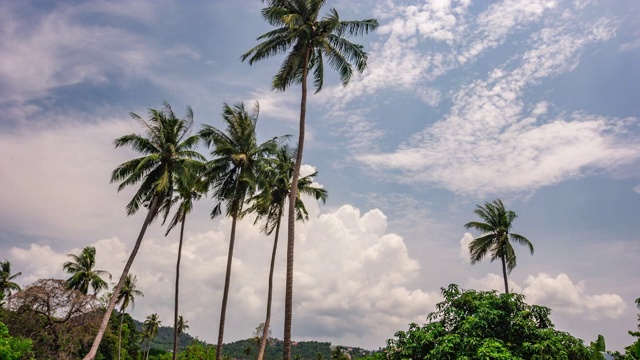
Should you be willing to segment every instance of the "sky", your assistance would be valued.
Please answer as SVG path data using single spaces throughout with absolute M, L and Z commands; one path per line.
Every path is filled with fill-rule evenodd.
M 317 182 L 330 192 L 326 205 L 306 199 L 310 219 L 296 228 L 293 339 L 326 341 L 376 350 L 411 322 L 422 323 L 441 299 L 440 289 L 454 282 L 467 289 L 503 291 L 500 262 L 469 263 L 468 243 L 479 234 L 465 231 L 464 224 L 476 220 L 475 206 L 499 198 L 518 215 L 512 230 L 529 238 L 536 250 L 531 256 L 525 247 L 515 246 L 518 264 L 509 277 L 511 289 L 526 296 L 526 302 L 550 307 L 556 327 L 588 342 L 603 334 L 609 350 L 620 350 L 634 341 L 626 332 L 637 327 L 635 299 L 639 297 L 640 131 L 640 3 L 631 0 L 431 1 L 409 0 L 327 0 L 324 14 L 335 6 L 343 20 L 378 19 L 380 25 L 374 33 L 350 40 L 364 45 L 369 55 L 368 67 L 344 88 L 328 66 L 323 91 L 310 96 L 304 157 L 304 171 L 318 170 Z M 179 117 L 193 107 L 196 132 L 203 123 L 222 128 L 222 103 L 259 104 L 258 138 L 262 141 L 277 135 L 297 134 L 300 88 L 293 87 L 284 92 L 271 91 L 271 81 L 283 56 L 248 65 L 239 56 L 257 44 L 257 37 L 271 29 L 259 13 L 265 3 L 255 0 L 174 1 L 170 0 L 0 1 L 0 194 L 0 259 L 10 261 L 22 287 L 42 278 L 66 278 L 61 265 L 88 244 L 97 248 L 97 266 L 118 278 L 144 219 L 143 212 L 127 218 L 125 207 L 135 189 L 120 191 L 109 182 L 112 169 L 137 155 L 130 149 L 115 149 L 112 141 L 121 135 L 144 132 L 130 112 L 146 117 L 149 108 L 159 109 L 166 99 Z M 187 221 L 181 275 L 181 313 L 189 323 L 189 333 L 205 341 L 216 342 L 230 225 L 229 218 L 208 218 L 214 203 L 209 197 L 200 201 Z M 272 243 L 248 217 L 238 227 L 224 342 L 248 338 L 265 316 L 268 267 Z M 157 312 L 164 325 L 172 325 L 174 277 L 178 232 L 165 235 L 160 223 L 151 225 L 132 269 L 145 296 L 137 299 L 131 313 L 139 320 Z M 285 259 L 281 250 L 276 265 L 272 334 L 282 339 Z

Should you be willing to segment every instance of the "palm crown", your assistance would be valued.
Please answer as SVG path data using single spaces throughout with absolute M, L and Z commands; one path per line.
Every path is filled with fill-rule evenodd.
M 127 213 L 131 215 L 137 212 L 141 205 L 149 205 L 155 196 L 164 201 L 165 198 L 171 198 L 175 185 L 176 179 L 193 168 L 198 166 L 199 162 L 204 161 L 204 157 L 193 149 L 197 146 L 200 138 L 196 135 L 189 135 L 193 122 L 193 113 L 190 107 L 187 108 L 187 113 L 184 119 L 176 117 L 169 104 L 165 101 L 163 110 L 149 109 L 149 118 L 145 121 L 135 113 L 130 113 L 133 118 L 139 120 L 146 130 L 146 135 L 131 134 L 120 137 L 115 142 L 116 147 L 129 146 L 143 155 L 119 165 L 112 173 L 111 182 L 120 182 L 118 191 L 141 181 L 142 183 L 132 199 L 127 206 Z
M 11 275 L 11 266 L 10 261 L 6 260 L 0 263 L 0 293 L 10 295 L 12 291 L 20 291 L 21 289 L 19 285 L 13 281 L 22 274 L 21 272 Z
M 262 230 L 269 236 L 274 230 L 276 225 L 284 214 L 285 204 L 291 190 L 291 181 L 293 174 L 297 149 L 284 145 L 277 148 L 274 159 L 269 159 L 262 170 L 263 175 L 259 184 L 260 191 L 250 199 L 252 205 L 246 210 L 246 213 L 256 213 L 256 222 L 262 219 L 266 220 Z M 317 175 L 317 171 L 299 179 L 298 184 L 298 193 L 308 195 L 313 197 L 317 200 L 326 201 L 327 191 L 324 189 L 313 185 L 313 178 Z M 308 220 L 308 214 L 303 201 L 297 195 L 296 200 L 296 216 L 297 220 Z
M 514 242 L 528 247 L 532 255 L 534 251 L 532 243 L 524 236 L 511 232 L 512 224 L 517 215 L 514 211 L 506 210 L 503 203 L 499 198 L 491 202 L 487 202 L 482 206 L 478 205 L 474 212 L 485 222 L 470 222 L 465 224 L 465 228 L 478 230 L 482 235 L 476 238 L 469 244 L 469 248 L 471 257 L 471 263 L 474 264 L 490 253 L 492 263 L 495 259 L 500 258 L 503 266 L 503 272 L 505 283 L 505 292 L 508 292 L 507 274 L 510 274 L 516 265 L 516 254 L 510 242 Z
M 72 261 L 68 261 L 63 264 L 63 269 L 72 276 L 66 280 L 68 288 L 78 290 L 84 294 L 87 295 L 90 286 L 93 290 L 94 295 L 98 293 L 100 290 L 108 288 L 108 284 L 100 277 L 107 275 L 111 280 L 111 274 L 106 271 L 94 269 L 96 262 L 95 257 L 96 251 L 95 247 L 87 246 L 82 251 L 80 255 L 71 254 L 67 254 L 67 256 L 72 258 Z
M 318 20 L 320 10 L 325 3 L 325 0 L 272 0 L 262 11 L 263 18 L 276 29 L 259 36 L 258 40 L 262 42 L 241 56 L 242 61 L 249 59 L 250 64 L 291 50 L 273 79 L 273 89 L 284 90 L 291 85 L 301 83 L 308 70 L 313 72 L 314 85 L 317 93 L 322 89 L 324 74 L 324 60 L 326 56 L 328 64 L 338 72 L 343 86 L 348 83 L 353 73 L 352 63 L 360 73 L 366 68 L 367 55 L 362 45 L 352 43 L 344 37 L 359 36 L 374 30 L 378 25 L 376 18 L 357 21 L 341 21 L 338 12 L 332 8 L 327 15 Z
M 225 203 L 228 216 L 240 215 L 245 198 L 256 186 L 259 177 L 260 164 L 269 154 L 273 152 L 277 145 L 278 138 L 273 138 L 262 144 L 258 144 L 256 138 L 256 127 L 259 111 L 259 106 L 257 102 L 250 114 L 241 103 L 231 106 L 224 103 L 222 117 L 227 126 L 227 133 L 209 125 L 204 125 L 199 134 L 206 144 L 214 149 L 210 152 L 215 158 L 208 163 L 207 176 L 209 180 L 209 184 L 214 190 L 214 197 L 220 201 L 214 208 L 212 216 L 218 215 L 221 211 L 221 205 Z

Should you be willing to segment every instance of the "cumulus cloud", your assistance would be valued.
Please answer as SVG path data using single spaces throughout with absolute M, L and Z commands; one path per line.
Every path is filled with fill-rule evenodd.
M 356 208 L 346 205 L 335 210 L 321 213 L 317 205 L 307 198 L 310 220 L 297 226 L 295 282 L 295 313 L 294 336 L 299 339 L 310 338 L 348 344 L 357 343 L 372 347 L 381 345 L 393 329 L 401 328 L 412 322 L 421 322 L 440 299 L 439 293 L 412 288 L 410 284 L 418 275 L 419 263 L 411 258 L 401 236 L 387 232 L 387 218 L 381 211 L 374 209 L 363 214 Z M 181 307 L 193 334 L 210 341 L 215 338 L 219 311 L 227 253 L 230 219 L 221 219 L 213 223 L 214 230 L 204 233 L 187 234 L 184 244 L 181 277 Z M 272 244 L 252 223 L 252 218 L 239 223 L 233 263 L 229 310 L 227 316 L 227 339 L 246 338 L 257 324 L 264 321 L 268 263 Z M 137 300 L 134 314 L 139 318 L 156 311 L 167 324 L 172 315 L 172 307 L 175 261 L 177 253 L 176 233 L 166 237 L 146 237 L 131 272 L 138 276 L 138 287 L 146 296 Z M 25 249 L 16 246 L 10 250 L 12 266 L 30 274 L 24 281 L 32 281 L 39 277 L 59 276 L 65 255 L 46 246 L 33 245 Z M 132 246 L 114 237 L 93 242 L 97 252 L 97 267 L 111 272 L 116 280 Z M 281 336 L 279 322 L 282 316 L 285 265 L 284 250 L 280 250 L 275 274 L 274 319 L 274 336 Z M 286 233 L 283 229 L 280 243 L 285 243 Z M 65 252 L 81 251 L 74 249 Z
M 573 315 L 579 315 L 594 320 L 605 318 L 618 318 L 624 313 L 626 306 L 622 297 L 616 294 L 587 294 L 585 281 L 574 283 L 567 274 L 561 273 L 554 277 L 543 272 L 536 275 L 529 275 L 524 281 L 524 285 L 519 285 L 509 278 L 509 284 L 511 291 L 524 294 L 528 303 L 546 306 L 550 308 L 555 312 Z M 495 289 L 501 291 L 504 287 L 503 277 L 489 272 L 485 277 L 479 279 L 470 278 L 467 283 L 468 287 L 485 290 Z

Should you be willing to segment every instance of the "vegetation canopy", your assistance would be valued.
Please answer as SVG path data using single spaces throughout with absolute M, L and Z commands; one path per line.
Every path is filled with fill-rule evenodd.
M 567 333 L 556 330 L 549 317 L 551 309 L 541 306 L 529 305 L 524 302 L 524 296 L 519 294 L 498 294 L 494 291 L 461 290 L 457 285 L 453 284 L 441 290 L 444 300 L 436 305 L 436 311 L 429 314 L 425 325 L 411 324 L 408 331 L 400 331 L 395 334 L 395 338 L 388 340 L 384 356 L 379 354 L 378 358 L 398 360 L 411 359 L 432 359 L 436 360 L 457 359 L 531 359 L 578 360 L 591 359 L 595 352 L 583 345 L 582 341 Z

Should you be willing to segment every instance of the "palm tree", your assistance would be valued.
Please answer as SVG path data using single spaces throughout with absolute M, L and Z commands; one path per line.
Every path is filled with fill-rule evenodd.
M 66 280 L 68 289 L 74 290 L 78 290 L 87 296 L 90 285 L 93 290 L 93 294 L 96 295 L 100 290 L 108 288 L 108 284 L 100 277 L 106 275 L 111 279 L 111 274 L 103 270 L 95 270 L 93 269 L 96 264 L 95 256 L 96 252 L 95 247 L 90 246 L 86 246 L 82 251 L 80 255 L 71 254 L 67 254 L 67 256 L 72 258 L 72 261 L 68 261 L 63 264 L 63 269 L 72 276 Z
M 216 360 L 221 358 L 226 311 L 234 246 L 237 219 L 242 216 L 242 208 L 247 195 L 252 193 L 256 185 L 262 163 L 267 155 L 273 152 L 277 145 L 277 138 L 272 139 L 258 146 L 256 138 L 256 127 L 259 111 L 259 106 L 257 102 L 250 114 L 246 111 L 242 102 L 232 107 L 224 103 L 222 117 L 227 126 L 227 134 L 211 125 L 204 125 L 200 132 L 200 136 L 209 147 L 213 147 L 211 154 L 215 158 L 208 163 L 208 184 L 213 188 L 214 196 L 218 202 L 211 213 L 212 217 L 220 215 L 222 203 L 226 205 L 226 215 L 232 217 L 232 223 L 221 310 L 218 340 L 216 350 Z
M 118 283 L 114 289 L 100 327 L 89 352 L 83 360 L 90 360 L 95 357 L 109 320 L 109 316 L 115 307 L 115 303 L 138 251 L 147 228 L 151 222 L 158 214 L 159 207 L 166 198 L 171 198 L 174 188 L 174 182 L 196 164 L 204 160 L 203 156 L 193 149 L 197 146 L 200 138 L 196 135 L 189 135 L 193 122 L 193 111 L 187 106 L 187 114 L 183 119 L 176 117 L 169 104 L 165 102 L 162 110 L 149 109 L 149 116 L 146 121 L 135 113 L 131 113 L 132 117 L 140 122 L 145 127 L 145 135 L 131 134 L 123 136 L 115 140 L 115 148 L 127 146 L 142 154 L 142 156 L 120 164 L 112 173 L 111 182 L 120 182 L 119 191 L 131 185 L 141 182 L 140 187 L 126 207 L 128 216 L 135 214 L 141 206 L 147 207 L 148 211 L 138 236 Z
M 148 359 L 151 344 L 151 340 L 153 340 L 157 334 L 159 326 L 162 324 L 156 312 L 146 318 L 143 324 L 143 341 L 147 339 L 147 347 L 145 359 Z
M 480 261 L 487 253 L 491 253 L 491 262 L 498 258 L 501 260 L 505 287 L 505 293 L 509 294 L 508 281 L 507 276 L 516 267 L 516 255 L 510 241 L 523 245 L 528 246 L 531 254 L 535 252 L 532 244 L 528 239 L 521 235 L 510 232 L 513 221 L 517 216 L 515 212 L 510 210 L 506 210 L 501 200 L 497 199 L 492 202 L 486 202 L 483 206 L 477 205 L 474 212 L 485 222 L 470 222 L 464 225 L 468 230 L 472 228 L 480 231 L 481 236 L 474 239 L 469 245 L 472 265 Z
M 197 172 L 193 173 L 187 173 L 177 182 L 176 193 L 179 194 L 172 199 L 167 198 L 163 206 L 163 210 L 166 209 L 165 214 L 168 214 L 169 210 L 175 203 L 179 202 L 178 208 L 169 224 L 165 237 L 180 222 L 180 234 L 176 270 L 175 292 L 174 303 L 174 326 L 173 349 L 173 360 L 177 360 L 177 349 L 179 330 L 179 318 L 178 314 L 179 306 L 179 282 L 181 255 L 186 217 L 192 210 L 194 201 L 200 199 L 204 192 L 204 184 L 200 175 L 204 163 L 201 163 Z
M 11 266 L 10 261 L 6 260 L 0 263 L 0 294 L 7 295 L 11 295 L 11 291 L 20 291 L 21 287 L 16 283 L 12 281 L 23 274 L 21 272 L 11 275 Z
M 183 334 L 187 329 L 189 329 L 188 321 L 184 320 L 183 316 L 181 314 L 178 318 L 177 325 L 177 331 L 179 335 Z
M 262 219 L 266 219 L 262 231 L 269 235 L 275 232 L 268 282 L 268 292 L 266 317 L 262 331 L 257 359 L 262 360 L 268 339 L 270 322 L 273 287 L 273 277 L 281 220 L 284 213 L 286 201 L 289 197 L 291 189 L 291 181 L 295 164 L 296 149 L 283 145 L 276 151 L 275 158 L 271 160 L 263 171 L 261 191 L 252 198 L 252 206 L 246 211 L 257 213 L 256 222 Z M 318 173 L 314 173 L 299 179 L 297 192 L 312 196 L 317 200 L 326 201 L 327 190 L 313 186 L 313 179 Z M 297 220 L 308 220 L 308 214 L 301 198 L 297 197 L 296 210 Z
M 135 296 L 145 296 L 141 291 L 136 289 L 137 276 L 131 274 L 127 274 L 125 281 L 117 298 L 116 304 L 120 304 L 120 313 L 121 319 L 119 328 L 118 349 L 118 359 L 121 359 L 121 349 L 122 347 L 121 340 L 123 321 L 125 313 L 125 309 L 131 304 L 132 309 L 135 305 Z
M 301 100 L 299 124 L 298 150 L 292 178 L 292 188 L 297 188 L 304 147 L 308 73 L 312 73 L 316 93 L 320 91 L 323 85 L 324 71 L 324 59 L 325 55 L 330 66 L 339 72 L 343 87 L 348 83 L 353 73 L 353 64 L 360 73 L 366 68 L 367 55 L 362 46 L 348 41 L 347 37 L 364 35 L 378 27 L 377 19 L 368 19 L 360 21 L 341 21 L 336 10 L 332 9 L 323 18 L 319 19 L 319 13 L 326 0 L 269 0 L 267 7 L 262 10 L 262 16 L 275 29 L 260 36 L 257 40 L 262 42 L 241 56 L 242 61 L 249 60 L 249 64 L 289 51 L 277 74 L 273 77 L 272 88 L 283 91 L 293 84 L 301 84 Z M 288 216 L 287 263 L 286 282 L 284 340 L 284 360 L 291 360 L 291 335 L 295 218 L 296 191 L 290 193 Z

